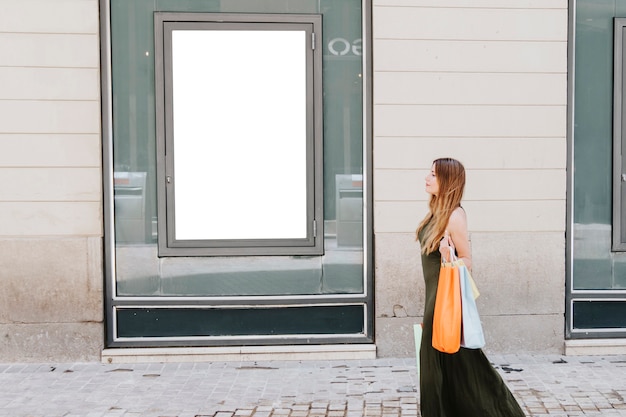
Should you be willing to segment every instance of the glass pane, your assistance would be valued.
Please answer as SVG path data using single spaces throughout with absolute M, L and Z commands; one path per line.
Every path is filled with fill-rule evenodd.
M 363 265 L 363 176 L 361 12 L 361 0 L 296 0 L 273 2 L 250 0 L 134 0 L 111 0 L 111 11 L 114 167 L 115 171 L 116 273 L 116 292 L 122 296 L 210 296 L 320 294 L 360 294 L 365 291 Z M 323 17 L 323 38 L 319 44 L 323 49 L 324 129 L 324 187 L 325 254 L 321 256 L 280 256 L 189 258 L 158 258 L 156 242 L 156 159 L 153 15 L 154 11 L 168 11 L 248 13 L 321 13 Z M 258 206 L 260 202 L 250 199 L 250 187 L 236 190 Z M 279 181 L 291 181 L 284 173 Z
M 307 237 L 307 88 L 306 31 L 224 30 L 172 30 L 172 47 L 175 211 L 175 240 L 228 239 L 282 239 Z
M 573 324 L 575 329 L 626 328 L 626 302 L 622 301 L 576 301 L 573 305 Z
M 575 128 L 573 137 L 574 153 L 574 169 L 573 194 L 574 204 L 573 289 L 612 289 L 614 284 L 613 255 L 611 251 L 612 229 L 612 116 L 613 90 L 613 18 L 626 4 L 625 0 L 578 0 L 576 14 L 575 113 Z
M 300 307 L 211 309 L 201 308 L 170 308 L 166 309 L 150 308 L 121 308 L 117 310 L 118 332 L 119 337 L 191 337 L 196 336 L 275 335 L 358 334 L 364 332 L 363 320 L 364 312 L 364 305 L 341 305 L 337 306 L 314 306 Z

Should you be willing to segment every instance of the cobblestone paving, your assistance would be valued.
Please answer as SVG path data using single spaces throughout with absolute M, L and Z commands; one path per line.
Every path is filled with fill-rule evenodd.
M 113 364 L 85 363 L 63 364 L 0 364 L 0 417 L 281 417 L 420 417 L 419 406 L 418 380 L 414 358 L 388 359 L 343 361 L 227 362 L 197 363 Z M 513 355 L 511 356 L 489 356 L 530 417 L 608 416 L 626 416 L 626 356 L 580 357 Z

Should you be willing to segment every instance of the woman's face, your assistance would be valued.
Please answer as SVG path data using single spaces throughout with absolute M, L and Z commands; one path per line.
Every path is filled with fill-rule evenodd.
M 439 185 L 437 180 L 435 168 L 435 164 L 433 164 L 430 171 L 427 175 L 425 179 L 426 184 L 425 188 L 426 192 L 432 195 L 437 195 L 439 191 Z

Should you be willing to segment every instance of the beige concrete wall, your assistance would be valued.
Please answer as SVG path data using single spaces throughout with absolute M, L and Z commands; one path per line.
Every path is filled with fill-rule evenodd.
M 474 259 L 474 274 L 482 293 L 479 303 L 487 335 L 488 351 L 560 352 L 563 340 L 567 64 L 567 1 L 559 0 L 374 0 L 374 139 L 376 271 L 376 338 L 379 356 L 412 355 L 411 325 L 421 320 L 423 289 L 419 251 L 412 232 L 427 210 L 422 181 L 434 158 L 447 155 L 461 159 L 469 170 L 465 205 L 469 217 Z M 0 361 L 71 360 L 97 360 L 103 345 L 102 213 L 99 84 L 98 0 L 0 0 L 0 243 Z
M 424 177 L 436 157 L 451 156 L 460 159 L 467 168 L 467 185 L 464 203 L 468 216 L 473 252 L 474 275 L 482 294 L 478 302 L 486 332 L 487 352 L 562 352 L 564 341 L 565 228 L 566 204 L 567 0 L 374 0 L 373 20 L 374 58 L 374 167 L 376 295 L 376 339 L 379 356 L 413 355 L 412 325 L 421 321 L 424 293 L 419 248 L 414 239 L 414 230 L 427 211 L 427 195 L 424 191 Z
M 0 361 L 81 360 L 98 360 L 103 344 L 102 215 L 99 72 L 99 6 L 97 0 L 0 0 L 0 146 Z

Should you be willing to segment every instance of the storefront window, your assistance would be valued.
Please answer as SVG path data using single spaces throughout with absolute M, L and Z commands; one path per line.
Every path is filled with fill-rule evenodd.
M 572 141 L 573 157 L 570 167 L 573 177 L 571 195 L 573 205 L 571 251 L 571 279 L 568 284 L 567 303 L 568 336 L 573 338 L 600 337 L 623 337 L 626 326 L 626 320 L 623 312 L 626 305 L 626 254 L 621 247 L 620 221 L 624 216 L 625 206 L 619 207 L 619 201 L 613 198 L 616 187 L 621 188 L 621 175 L 616 176 L 614 162 L 619 160 L 619 155 L 615 153 L 615 140 L 621 136 L 614 126 L 614 100 L 623 101 L 622 92 L 614 90 L 614 73 L 615 57 L 623 51 L 615 51 L 614 37 L 615 18 L 626 17 L 626 0 L 597 1 L 591 0 L 577 0 L 575 13 L 574 110 Z
M 573 138 L 574 144 L 574 187 L 573 191 L 574 205 L 573 289 L 577 290 L 626 288 L 626 254 L 612 251 L 613 214 L 612 195 L 614 183 L 613 166 L 613 58 L 614 16 L 626 16 L 626 2 L 621 0 L 602 2 L 578 0 L 577 5 L 576 42 L 575 127 Z
M 185 312 L 217 322 L 221 320 L 214 310 L 226 305 L 242 319 L 248 315 L 239 305 L 265 306 L 264 311 L 283 320 L 297 320 L 295 316 L 316 317 L 322 322 L 302 327 L 302 333 L 316 333 L 327 324 L 329 335 L 341 334 L 360 342 L 371 340 L 371 280 L 365 271 L 368 254 L 364 193 L 368 173 L 364 166 L 363 97 L 362 4 L 360 0 L 302 0 L 279 2 L 251 0 L 140 0 L 134 1 L 110 0 L 110 20 L 114 210 L 115 239 L 113 246 L 114 273 L 110 283 L 112 321 L 117 329 L 142 329 L 160 317 L 164 320 L 179 320 Z M 316 252 L 243 255 L 231 252 L 223 255 L 198 253 L 182 256 L 160 253 L 158 245 L 163 229 L 159 227 L 160 164 L 157 95 L 155 84 L 155 13 L 301 15 L 322 16 L 322 37 L 315 42 L 321 53 L 322 146 L 309 155 L 305 139 L 293 149 L 283 148 L 283 154 L 263 162 L 276 170 L 271 178 L 272 188 L 281 198 L 259 200 L 257 187 L 249 187 L 240 178 L 223 193 L 197 182 L 186 182 L 193 189 L 185 194 L 187 209 L 211 198 L 232 198 L 233 210 L 245 205 L 242 216 L 287 205 L 292 218 L 281 217 L 275 220 L 276 228 L 264 224 L 243 226 L 243 235 L 220 217 L 224 215 L 217 206 L 181 214 L 177 221 L 188 241 L 218 237 L 227 239 L 250 238 L 253 232 L 272 238 L 307 239 L 315 236 L 321 242 Z M 243 105 L 242 128 L 254 135 L 253 119 L 259 115 L 275 124 L 281 120 L 274 112 L 280 108 L 266 99 L 256 102 L 257 115 Z M 224 160 L 198 157 L 197 150 L 181 146 L 182 154 L 196 165 L 204 161 L 211 166 L 213 176 L 228 170 Z M 311 216 L 306 193 L 310 187 L 319 187 L 320 204 L 314 207 L 321 217 Z M 253 43 L 247 42 L 219 58 L 215 70 L 230 53 L 245 60 Z M 314 123 L 315 113 L 299 123 L 296 114 L 288 117 L 294 131 Z M 231 333 L 251 335 L 277 331 L 250 325 Z M 197 77 L 190 65 L 199 65 L 198 56 L 188 54 L 184 77 Z M 307 164 L 316 164 L 315 152 L 321 153 L 318 177 L 307 177 Z M 284 91 L 290 92 L 302 79 L 282 79 L 271 82 L 293 83 Z M 218 123 L 207 123 L 203 134 L 215 133 Z M 340 324 L 329 318 L 331 313 L 348 321 Z M 275 306 L 286 303 L 303 307 L 288 309 Z M 133 338 L 141 337 L 141 330 L 128 331 Z M 200 326 L 207 335 L 211 337 L 211 326 Z M 227 327 L 220 327 L 220 336 L 230 333 Z M 266 61 L 249 70 L 261 71 Z M 298 111 L 297 105 L 279 111 Z M 295 57 L 289 64 L 302 65 Z M 287 222 L 287 229 L 280 229 L 280 223 Z M 286 329 L 291 327 L 280 323 L 277 328 Z M 214 147 L 201 152 L 216 152 Z M 185 169 L 187 160 L 178 163 Z M 242 66 L 252 66 L 248 59 Z M 113 341 L 119 336 L 114 329 Z M 213 54 L 204 50 L 197 53 Z

